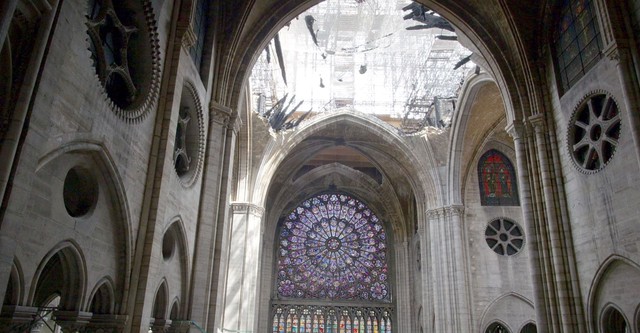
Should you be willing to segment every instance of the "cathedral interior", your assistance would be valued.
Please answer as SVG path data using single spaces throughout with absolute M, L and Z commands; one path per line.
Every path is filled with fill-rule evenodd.
M 585 333 L 640 333 L 640 41 L 640 0 L 0 0 L 0 300 L 0 332 L 381 333 Z

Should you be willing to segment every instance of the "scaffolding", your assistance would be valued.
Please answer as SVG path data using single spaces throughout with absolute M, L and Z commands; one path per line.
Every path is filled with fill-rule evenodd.
M 386 1 L 377 0 L 326 0 L 294 19 L 278 33 L 283 57 L 282 65 L 275 56 L 275 43 L 271 42 L 255 64 L 250 80 L 251 88 L 254 95 L 254 110 L 262 114 L 285 95 L 294 96 L 302 103 L 300 110 L 311 110 L 315 113 L 329 111 L 345 107 L 390 119 L 397 119 L 403 132 L 412 133 L 426 126 L 448 126 L 447 112 L 457 95 L 465 76 L 476 65 L 469 62 L 454 70 L 455 65 L 472 53 L 456 41 L 455 33 L 439 28 L 420 30 L 406 30 L 418 22 L 402 18 L 408 13 L 402 9 L 412 2 L 405 0 Z M 286 70 L 286 85 L 281 69 L 281 64 Z M 436 112 L 435 104 L 444 109 Z

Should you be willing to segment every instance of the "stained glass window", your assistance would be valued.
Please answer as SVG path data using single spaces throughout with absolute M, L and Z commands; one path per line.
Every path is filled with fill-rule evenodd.
M 286 217 L 280 226 L 278 238 L 277 269 L 277 293 L 280 299 L 304 299 L 365 301 L 390 302 L 387 259 L 387 235 L 380 220 L 364 203 L 350 195 L 341 193 L 325 193 L 306 200 Z M 350 326 L 352 321 L 343 322 L 340 317 L 340 325 Z
M 600 59 L 602 47 L 599 37 L 600 33 L 593 6 L 592 0 L 563 0 L 561 7 L 561 16 L 558 21 L 558 25 L 555 31 L 553 43 L 556 63 L 558 67 L 559 81 L 561 84 L 562 91 L 566 91 L 592 67 Z
M 197 39 L 195 44 L 189 49 L 190 53 L 195 65 L 199 69 L 201 68 L 203 52 L 204 52 L 204 44 L 206 36 L 207 25 L 208 25 L 207 19 L 207 15 L 209 10 L 209 0 L 198 0 L 193 25 L 195 34 Z
M 505 155 L 494 149 L 492 149 L 483 154 L 478 163 L 478 173 L 481 204 L 488 206 L 518 206 L 519 204 L 516 176 L 513 166 L 509 160 Z

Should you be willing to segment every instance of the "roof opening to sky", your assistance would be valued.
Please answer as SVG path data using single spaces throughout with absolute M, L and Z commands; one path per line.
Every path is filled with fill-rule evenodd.
M 315 114 L 346 108 L 374 115 L 400 128 L 406 133 L 416 132 L 426 126 L 445 127 L 449 125 L 458 93 L 466 76 L 477 67 L 470 59 L 471 52 L 459 43 L 454 27 L 436 13 L 416 3 L 405 0 L 327 0 L 301 14 L 280 30 L 260 56 L 253 69 L 250 80 L 254 103 L 254 110 L 264 117 L 275 131 L 296 127 L 304 117 L 311 117 Z

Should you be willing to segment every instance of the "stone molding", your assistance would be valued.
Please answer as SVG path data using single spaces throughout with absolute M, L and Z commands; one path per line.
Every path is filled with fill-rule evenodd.
M 197 36 L 196 35 L 192 24 L 189 24 L 188 28 L 185 31 L 183 36 L 182 37 L 182 47 L 186 49 L 187 50 L 191 47 L 196 44 L 197 40 Z
M 236 134 L 239 132 L 243 124 L 242 119 L 238 117 L 234 117 L 227 125 L 227 128 L 229 128 Z
M 232 109 L 217 102 L 211 100 L 209 108 L 209 116 L 210 122 L 223 126 L 227 126 L 231 120 L 233 112 Z
M 250 214 L 258 217 L 262 217 L 265 211 L 265 209 L 264 208 L 259 206 L 252 203 L 236 202 L 237 203 L 232 203 L 231 206 L 233 214 Z
M 150 322 L 151 331 L 155 333 L 158 332 L 158 333 L 162 333 L 169 332 L 169 329 L 172 323 L 172 320 L 166 319 L 153 319 L 151 323 Z
M 505 127 L 505 131 L 515 140 L 525 139 L 527 136 L 527 130 L 526 125 L 521 123 L 517 123 L 514 121 L 509 124 Z
M 57 324 L 62 327 L 63 332 L 70 332 L 83 331 L 84 329 L 89 323 L 92 317 L 92 313 L 88 312 L 76 311 L 62 311 L 58 310 L 53 312 L 53 316 L 55 316 Z
M 6 305 L 2 307 L 0 319 L 0 332 L 14 332 L 24 326 L 32 322 L 36 316 L 38 312 L 38 308 L 34 307 L 21 306 L 13 305 Z
M 446 217 L 452 216 L 456 216 L 461 217 L 464 213 L 464 205 L 452 205 L 448 206 L 430 209 L 426 211 L 426 214 L 429 219 L 440 219 Z
M 169 333 L 188 333 L 190 329 L 192 323 L 188 320 L 174 320 L 168 330 Z
M 126 321 L 129 316 L 123 315 L 101 314 L 94 314 L 88 324 L 84 328 L 83 332 L 97 332 L 112 333 L 123 332 L 125 327 Z
M 537 114 L 529 117 L 529 121 L 533 128 L 536 133 L 537 134 L 545 130 L 546 129 L 546 125 L 545 118 L 544 114 Z

